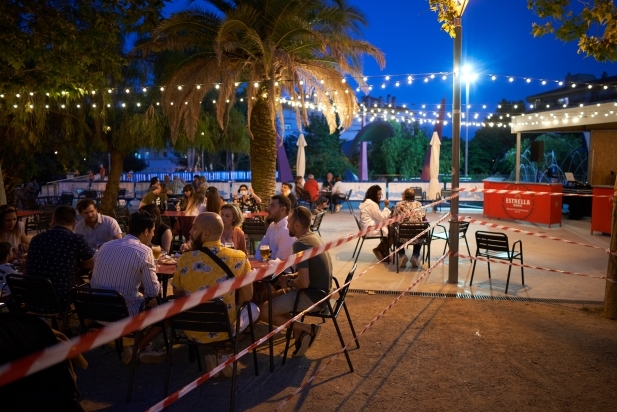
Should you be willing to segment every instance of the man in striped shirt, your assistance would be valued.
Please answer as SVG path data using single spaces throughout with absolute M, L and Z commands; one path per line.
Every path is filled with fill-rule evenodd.
M 156 275 L 156 267 L 151 248 L 149 246 L 155 233 L 155 225 L 156 217 L 145 211 L 139 211 L 131 215 L 129 223 L 129 233 L 126 237 L 104 243 L 94 257 L 94 267 L 90 284 L 92 288 L 109 289 L 121 293 L 125 299 L 130 316 L 137 314 L 141 305 L 145 299 L 154 297 L 159 294 L 161 287 Z M 165 360 L 165 351 L 147 345 L 163 331 L 159 326 L 152 326 L 139 341 L 139 361 L 146 363 L 159 362 Z M 125 347 L 122 356 L 125 363 L 130 363 L 132 356 L 132 347 Z M 143 295 L 140 291 L 141 286 L 143 290 Z

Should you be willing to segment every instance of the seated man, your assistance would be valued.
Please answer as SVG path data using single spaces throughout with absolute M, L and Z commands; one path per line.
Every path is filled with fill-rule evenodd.
M 331 198 L 332 202 L 335 206 L 335 212 L 339 212 L 342 206 L 342 201 L 346 199 L 347 197 L 342 181 L 341 176 L 337 175 L 334 179 L 334 184 L 331 190 Z
M 209 212 L 200 213 L 195 219 L 191 231 L 192 252 L 185 252 L 179 259 L 172 283 L 175 295 L 186 295 L 215 286 L 222 282 L 231 279 L 224 269 L 203 251 L 206 247 L 226 264 L 236 278 L 245 276 L 251 271 L 251 267 L 244 252 L 222 246 L 221 239 L 224 225 L 221 217 L 217 214 Z M 237 307 L 252 299 L 253 287 L 251 283 L 235 291 L 231 291 L 220 297 L 227 305 L 230 320 L 234 322 L 237 316 Z M 227 333 L 220 333 L 192 332 L 186 331 L 185 333 L 189 339 L 202 343 L 209 343 L 228 339 Z M 230 358 L 223 352 L 206 354 L 206 364 L 208 371 Z M 241 313 L 240 330 L 244 330 L 249 324 L 248 310 Z M 251 303 L 253 321 L 257 320 L 259 313 L 258 307 Z M 233 372 L 231 364 L 223 370 L 224 376 L 231 377 Z
M 54 210 L 51 223 L 52 228 L 33 237 L 30 244 L 26 265 L 27 275 L 48 278 L 54 287 L 61 309 L 67 306 L 70 291 L 75 285 L 75 280 L 79 269 L 93 269 L 93 257 L 95 252 L 88 244 L 83 236 L 75 233 L 76 219 L 76 212 L 71 206 L 61 205 Z
M 292 193 L 293 187 L 292 183 L 287 182 L 283 182 L 281 185 L 281 194 L 282 194 L 289 198 L 290 202 L 290 210 L 293 209 L 298 206 L 296 196 Z
M 278 280 L 279 285 L 283 288 L 275 293 L 272 302 L 272 317 L 273 325 L 280 326 L 289 320 L 296 300 L 297 290 L 307 288 L 324 290 L 327 294 L 331 290 L 332 278 L 332 266 L 330 254 L 326 251 L 298 264 L 297 275 L 279 275 Z M 310 231 L 311 215 L 310 211 L 304 207 L 300 207 L 293 210 L 288 220 L 289 236 L 294 236 L 298 239 L 293 245 L 293 254 L 324 244 L 322 238 Z M 320 325 L 314 324 L 307 324 L 296 321 L 291 324 L 295 341 L 295 350 L 292 356 L 302 356 L 313 343 L 320 331 Z M 297 310 L 302 311 L 323 298 L 321 294 L 302 293 Z M 260 320 L 268 323 L 268 302 L 261 305 Z
M 271 253 L 270 259 L 274 260 L 277 259 L 284 260 L 292 254 L 293 242 L 296 240 L 295 237 L 290 237 L 287 225 L 287 217 L 291 209 L 290 205 L 290 201 L 288 197 L 279 194 L 272 197 L 268 209 L 268 215 L 267 220 L 271 222 L 255 253 L 255 260 L 263 260 L 259 251 L 262 245 L 269 245 Z
M 96 208 L 96 204 L 94 200 L 87 198 L 79 201 L 76 206 L 77 211 L 83 219 L 76 224 L 75 233 L 83 235 L 90 246 L 96 249 L 101 245 L 113 239 L 120 239 L 122 236 L 122 232 L 117 221 L 112 217 L 99 214 Z
M 161 286 L 157 278 L 155 262 L 151 248 L 147 245 L 151 244 L 151 240 L 155 233 L 155 227 L 156 217 L 144 211 L 140 211 L 132 214 L 129 221 L 129 234 L 123 238 L 104 243 L 95 255 L 93 272 L 90 282 L 92 288 L 115 290 L 125 298 L 130 316 L 137 314 L 142 303 L 145 299 L 154 297 L 159 294 Z M 138 350 L 140 361 L 146 363 L 160 362 L 166 359 L 166 351 L 147 345 L 163 331 L 159 326 L 152 326 L 140 340 Z M 125 364 L 130 363 L 133 354 L 132 347 L 125 347 L 122 357 Z M 143 287 L 143 295 L 139 290 Z
M 323 210 L 327 207 L 327 199 L 320 195 L 319 187 L 319 183 L 315 180 L 313 175 L 309 174 L 306 182 L 304 185 L 304 191 L 309 193 L 311 201 L 315 203 L 315 211 L 319 212 Z
M 148 191 L 141 200 L 139 207 L 140 208 L 148 204 L 154 204 L 159 208 L 162 214 L 166 210 L 167 204 L 166 188 L 164 184 L 159 184 L 155 186 L 151 186 L 151 190 Z

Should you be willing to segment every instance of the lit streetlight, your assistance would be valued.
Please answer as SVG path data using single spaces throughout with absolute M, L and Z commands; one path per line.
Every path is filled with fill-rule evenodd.
M 466 124 L 465 149 L 465 153 L 464 174 L 467 178 L 468 174 L 468 143 L 469 139 L 468 135 L 469 129 L 469 83 L 474 81 L 478 78 L 478 74 L 472 72 L 471 66 L 465 65 L 462 70 L 462 75 L 461 80 L 465 82 L 466 86 L 466 112 L 465 116 Z

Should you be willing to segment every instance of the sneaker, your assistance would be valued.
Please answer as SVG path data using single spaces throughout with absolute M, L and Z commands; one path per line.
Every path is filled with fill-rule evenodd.
M 420 263 L 418 257 L 416 256 L 412 256 L 411 261 L 412 268 L 416 268 L 420 267 Z
M 228 365 L 222 370 L 223 375 L 227 378 L 232 378 L 233 376 L 233 362 Z M 219 358 L 219 365 L 224 363 L 231 358 L 229 355 L 220 355 Z M 236 376 L 240 375 L 240 369 L 238 368 L 237 367 Z
M 342 206 L 343 205 L 337 204 L 335 207 L 335 212 L 337 213 L 341 210 Z
M 139 353 L 139 358 L 140 362 L 145 363 L 159 363 L 165 361 L 167 358 L 167 354 L 165 350 L 151 346 L 144 349 L 144 350 Z
M 125 365 L 130 365 L 132 360 L 133 354 L 133 348 L 129 346 L 123 348 L 123 351 L 121 355 L 122 360 Z
M 374 254 L 380 262 L 381 261 L 385 258 L 381 252 L 378 248 L 374 248 L 373 251 Z
M 218 361 L 217 356 L 214 352 L 209 354 L 205 355 L 205 359 L 206 371 L 209 372 L 216 368 L 218 365 Z M 215 373 L 217 374 L 212 375 L 213 379 L 219 376 L 220 372 Z
M 409 260 L 406 255 L 403 255 L 400 259 L 400 263 L 399 267 L 401 268 L 405 268 Z
M 292 356 L 295 357 L 299 357 L 305 354 L 309 347 L 311 342 L 311 336 L 309 333 L 303 332 L 297 342 L 296 349 L 293 354 Z

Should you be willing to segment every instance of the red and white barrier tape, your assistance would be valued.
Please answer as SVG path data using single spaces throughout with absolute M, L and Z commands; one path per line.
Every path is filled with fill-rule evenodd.
M 430 267 L 421 275 L 403 292 L 391 303 L 383 310 L 357 334 L 355 338 L 351 339 L 347 344 L 336 353 L 307 380 L 297 389 L 280 403 L 274 411 L 277 412 L 281 410 L 293 397 L 301 392 L 307 386 L 325 369 L 335 360 L 352 344 L 369 329 L 399 302 L 401 298 L 407 294 L 414 287 L 425 277 L 429 274 L 451 254 L 449 252 L 442 256 Z
M 479 192 L 499 194 L 512 194 L 535 195 L 564 196 L 569 197 L 583 197 L 606 198 L 612 198 L 616 195 L 604 195 L 582 194 L 573 193 L 553 192 L 541 192 L 531 191 L 515 190 L 495 189 L 473 188 L 459 188 L 458 191 L 461 192 Z
M 287 267 L 296 265 L 317 255 L 360 237 L 372 231 L 376 230 L 403 219 L 406 215 L 402 215 L 375 226 L 369 227 L 357 233 L 348 235 L 290 256 L 284 261 L 251 271 L 247 276 L 226 281 L 206 290 L 196 292 L 182 298 L 159 306 L 153 309 L 119 321 L 87 334 L 76 337 L 67 342 L 62 342 L 38 352 L 4 365 L 0 365 L 0 386 L 32 374 L 58 363 L 135 331 L 156 323 L 219 296 L 261 279 L 273 273 L 280 273 Z M 427 208 L 446 201 L 458 195 L 454 195 L 422 207 Z
M 237 359 L 239 359 L 255 348 L 286 327 L 291 323 L 302 317 L 306 313 L 312 310 L 313 308 L 331 298 L 336 293 L 351 283 L 365 274 L 384 260 L 382 260 L 372 265 L 346 283 L 340 286 L 339 288 L 332 291 L 326 296 L 285 323 L 247 347 L 229 359 L 223 364 L 221 364 L 211 371 L 203 375 L 195 380 L 159 402 L 148 409 L 148 412 L 154 412 L 163 410 L 205 382 L 225 367 L 231 364 Z M 428 228 L 403 244 L 392 253 L 394 253 L 403 248 L 411 242 L 419 238 L 431 228 Z M 435 224 L 443 220 L 448 217 L 449 213 L 445 213 Z
M 561 241 L 567 243 L 601 250 L 608 254 L 617 255 L 617 251 L 610 251 L 610 249 L 565 239 L 555 237 L 547 235 L 506 226 L 480 220 L 468 218 L 460 217 L 459 220 L 491 228 L 495 228 L 515 232 L 547 239 L 557 241 Z

